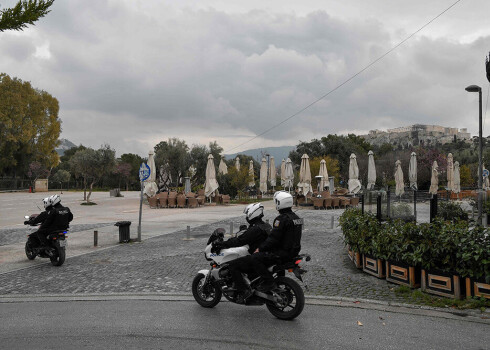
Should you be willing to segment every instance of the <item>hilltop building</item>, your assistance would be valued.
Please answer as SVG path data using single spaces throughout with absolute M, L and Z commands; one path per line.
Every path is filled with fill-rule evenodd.
M 428 146 L 438 144 L 443 144 L 459 140 L 463 140 L 469 142 L 471 141 L 471 135 L 465 127 L 460 129 L 435 125 L 428 125 L 416 124 L 410 126 L 387 129 L 387 131 L 375 130 L 370 130 L 368 135 L 361 135 L 365 140 L 374 145 L 379 146 L 385 143 L 389 143 L 401 149 L 409 148 L 419 146 Z

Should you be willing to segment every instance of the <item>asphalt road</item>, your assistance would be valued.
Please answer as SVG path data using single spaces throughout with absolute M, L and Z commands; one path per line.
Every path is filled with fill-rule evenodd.
M 275 318 L 263 307 L 246 307 L 223 302 L 213 309 L 203 308 L 193 301 L 108 300 L 102 301 L 30 302 L 0 304 L 0 333 L 2 337 L 1 349 L 26 349 L 30 348 L 45 349 L 85 349 L 89 348 L 108 349 L 314 349 L 487 349 L 490 343 L 490 326 L 486 324 L 391 312 L 330 306 L 306 306 L 301 316 L 293 321 L 282 321 Z

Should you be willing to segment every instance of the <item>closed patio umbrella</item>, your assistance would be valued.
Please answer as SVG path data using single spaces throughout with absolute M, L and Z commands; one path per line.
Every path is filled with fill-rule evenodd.
M 255 185 L 255 180 L 253 164 L 253 160 L 250 160 L 249 165 L 249 179 L 250 177 L 249 187 L 254 187 Z
M 158 191 L 158 187 L 156 183 L 156 167 L 154 159 L 154 152 L 150 150 L 147 164 L 150 169 L 150 175 L 148 179 L 144 181 L 144 194 L 145 194 L 149 197 L 150 197 L 154 196 L 157 192 Z
M 213 197 L 215 196 L 215 192 L 218 188 L 219 186 L 216 179 L 216 174 L 214 162 L 214 158 L 211 154 L 208 156 L 208 160 L 206 170 L 205 191 L 205 196 L 208 197 Z
M 287 158 L 285 168 L 285 183 L 284 188 L 288 187 L 290 192 L 291 187 L 293 187 L 294 175 L 292 163 L 290 159 L 291 158 Z
M 483 189 L 484 190 L 488 190 L 490 187 L 490 181 L 488 176 L 484 176 L 483 179 L 483 183 L 482 181 L 483 187 L 482 185 Z M 483 170 L 486 170 L 484 163 L 483 165 Z
M 237 171 L 240 171 L 240 161 L 238 155 L 235 160 L 235 166 Z
M 368 175 L 367 186 L 366 188 L 371 191 L 374 187 L 376 182 L 376 172 L 374 159 L 374 155 L 373 151 L 370 150 L 368 153 Z
M 272 155 L 270 159 L 269 172 L 269 177 L 270 185 L 273 187 L 277 186 L 276 185 L 276 176 L 277 178 L 275 163 L 274 158 Z
M 284 189 L 285 186 L 286 178 L 285 170 L 286 166 L 286 162 L 285 159 L 283 159 L 281 165 L 281 185 Z
M 450 191 L 452 191 L 454 186 L 454 172 L 453 155 L 450 153 L 449 152 L 447 159 L 447 189 Z
M 320 176 L 322 177 L 320 181 L 320 191 L 323 191 L 325 187 L 329 185 L 328 173 L 326 165 L 326 162 L 323 158 L 320 163 L 320 167 L 318 176 Z
M 395 193 L 398 197 L 404 194 L 404 179 L 403 172 L 401 166 L 401 161 L 397 160 L 395 164 L 396 168 L 395 173 L 395 182 L 396 184 Z
M 429 191 L 429 193 L 434 194 L 432 195 L 437 194 L 438 188 L 438 166 L 437 161 L 434 161 L 433 163 L 431 173 L 432 171 L 431 179 L 431 183 Z
M 453 186 L 452 191 L 457 194 L 460 193 L 461 189 L 460 188 L 460 175 L 459 162 L 457 161 L 455 162 L 454 163 L 454 173 Z
M 351 154 L 350 158 L 349 171 L 348 189 L 350 193 L 354 193 L 355 194 L 360 191 L 361 187 L 361 184 L 358 178 L 359 176 L 359 171 L 355 154 Z
M 409 178 L 410 186 L 413 190 L 417 190 L 418 189 L 417 184 L 417 164 L 416 153 L 412 151 L 409 166 Z
M 267 192 L 267 170 L 268 172 L 267 166 L 267 162 L 265 158 L 262 158 L 260 170 L 259 189 L 261 192 L 263 194 Z
M 220 162 L 218 172 L 224 175 L 226 175 L 228 173 L 228 169 L 226 164 L 224 160 L 224 157 L 222 157 Z
M 300 192 L 306 196 L 307 193 L 311 192 L 311 172 L 309 162 L 309 158 L 307 154 L 303 154 L 300 169 L 298 188 Z

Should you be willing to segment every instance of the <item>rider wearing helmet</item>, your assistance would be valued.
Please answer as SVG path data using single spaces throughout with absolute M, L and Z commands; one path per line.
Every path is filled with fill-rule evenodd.
M 271 226 L 262 220 L 263 216 L 264 206 L 260 203 L 254 203 L 247 206 L 244 210 L 249 227 L 242 234 L 237 237 L 233 237 L 225 241 L 214 241 L 211 251 L 214 252 L 218 252 L 222 249 L 249 245 L 249 253 L 252 254 L 267 237 L 271 230 Z
M 64 230 L 68 228 L 70 223 L 73 219 L 73 215 L 68 207 L 61 206 L 61 199 L 59 195 L 53 195 L 43 199 L 43 203 L 45 211 L 34 218 L 24 222 L 25 224 L 34 225 L 41 223 L 41 225 L 37 231 L 30 235 L 31 241 L 32 243 L 36 243 L 36 238 L 45 247 L 49 247 L 48 241 L 46 237 L 53 231 L 58 230 Z M 49 254 L 52 252 L 48 249 L 47 253 Z
M 253 254 L 257 247 L 267 239 L 268 235 L 271 231 L 271 226 L 262 220 L 263 216 L 264 206 L 260 203 L 254 203 L 247 206 L 244 211 L 249 227 L 240 236 L 231 238 L 223 242 L 213 242 L 213 246 L 211 251 L 219 253 L 220 249 L 249 245 L 249 253 Z M 241 296 L 242 300 L 246 300 L 252 293 L 246 284 L 242 275 L 242 271 L 245 272 L 251 268 L 250 255 L 231 261 L 229 264 L 229 271 L 234 282 L 237 295 Z
M 268 291 L 274 287 L 274 282 L 272 273 L 268 271 L 268 267 L 275 264 L 284 262 L 293 258 L 298 255 L 301 249 L 301 242 L 303 219 L 299 218 L 296 214 L 292 212 L 293 198 L 288 192 L 281 191 L 274 193 L 274 201 L 276 205 L 276 210 L 278 210 L 280 215 L 275 218 L 272 231 L 268 237 L 259 247 L 256 253 L 252 255 L 252 264 L 255 270 L 262 278 L 262 282 L 258 289 L 262 291 Z

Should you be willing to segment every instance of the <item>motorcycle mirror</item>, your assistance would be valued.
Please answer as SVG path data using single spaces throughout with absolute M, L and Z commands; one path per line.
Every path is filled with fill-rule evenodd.
M 29 219 L 29 216 L 28 217 L 27 215 L 23 217 L 27 220 Z

